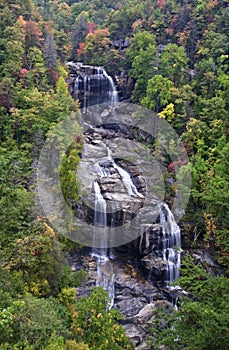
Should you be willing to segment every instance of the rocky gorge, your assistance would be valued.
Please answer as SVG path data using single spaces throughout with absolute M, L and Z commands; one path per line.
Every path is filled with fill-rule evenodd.
M 91 244 L 76 253 L 72 253 L 70 263 L 73 271 L 77 271 L 82 268 L 88 272 L 88 278 L 81 287 L 77 288 L 77 297 L 89 295 L 94 286 L 100 286 L 107 290 L 111 300 L 110 306 L 119 309 L 124 317 L 122 323 L 136 350 L 147 349 L 146 341 L 150 326 L 154 321 L 155 312 L 160 307 L 171 309 L 176 308 L 179 295 L 187 294 L 179 286 L 171 287 L 169 282 L 174 282 L 179 276 L 182 254 L 182 236 L 186 233 L 179 228 L 169 207 L 164 201 L 165 190 L 161 175 L 166 169 L 168 163 L 165 152 L 159 153 L 160 167 L 153 157 L 155 149 L 156 137 L 153 130 L 139 127 L 139 122 L 137 118 L 135 126 L 129 115 L 134 112 L 137 116 L 139 111 L 133 111 L 128 103 L 123 105 L 118 102 L 118 94 L 113 81 L 101 67 L 94 67 L 71 63 L 69 85 L 72 96 L 80 101 L 82 112 L 82 125 L 84 137 L 84 144 L 80 162 L 77 172 L 82 188 L 80 198 L 77 202 L 72 199 L 71 204 L 77 221 L 85 223 L 84 232 Z M 213 271 L 215 267 L 211 258 L 201 253 L 198 256 L 208 269 Z M 171 184 L 173 179 L 171 175 Z

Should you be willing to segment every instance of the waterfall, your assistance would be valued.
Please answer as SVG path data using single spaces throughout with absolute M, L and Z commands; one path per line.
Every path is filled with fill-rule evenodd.
M 112 78 L 106 71 L 103 67 L 96 67 L 79 64 L 75 63 L 76 71 L 75 76 L 75 80 L 72 93 L 74 100 L 79 99 L 82 108 L 85 113 L 87 107 L 98 104 L 108 104 L 110 108 L 114 109 L 118 102 L 118 94 L 114 82 Z
M 95 180 L 93 185 L 94 187 L 95 202 L 94 207 L 94 245 L 92 254 L 97 260 L 97 271 L 96 286 L 100 286 L 106 290 L 107 290 L 111 301 L 109 306 L 112 307 L 114 303 L 115 291 L 115 274 L 114 274 L 111 260 L 115 258 L 114 252 L 110 248 L 108 253 L 108 245 L 107 238 L 109 229 L 107 223 L 107 205 L 106 201 L 103 197 L 98 180 Z M 133 182 L 129 173 L 125 170 L 116 164 L 112 157 L 111 149 L 104 144 L 103 145 L 107 152 L 107 156 L 103 158 L 100 162 L 94 164 L 94 168 L 99 178 L 109 177 L 110 173 L 108 166 L 112 167 L 117 170 L 129 195 L 132 196 L 144 198 L 144 197 L 137 189 Z M 114 213 L 115 209 L 113 201 L 110 206 L 113 207 L 110 226 L 113 227 L 115 218 Z M 102 236 L 98 241 L 97 232 L 98 227 L 103 230 Z
M 161 207 L 160 214 L 160 225 L 162 232 L 162 241 L 163 249 L 162 247 L 163 258 L 167 263 L 166 269 L 165 282 L 167 283 L 171 282 L 175 280 L 179 277 L 180 261 L 180 254 L 181 244 L 180 229 L 175 221 L 174 217 L 167 204 L 163 203 Z
M 73 96 L 74 100 L 77 100 L 78 98 L 79 82 L 79 76 L 77 76 L 75 80 L 74 87 L 74 92 Z
M 106 202 L 101 193 L 100 187 L 97 181 L 94 181 L 95 204 L 94 211 L 94 252 L 92 253 L 96 254 L 95 249 L 98 248 L 100 252 L 99 255 L 103 258 L 107 258 L 107 231 L 106 233 L 107 228 L 106 207 Z M 104 232 L 103 236 L 100 239 L 99 246 L 96 239 L 96 227 L 99 227 L 98 226 L 103 228 Z
M 133 196 L 137 196 L 143 198 L 145 197 L 139 192 L 138 191 L 131 178 L 130 174 L 125 170 L 119 166 L 114 162 L 114 167 L 119 173 L 122 179 L 123 183 L 127 190 L 129 195 Z
M 107 291 L 110 299 L 109 308 L 113 306 L 114 302 L 115 292 L 115 274 L 113 273 L 113 269 L 112 265 L 109 260 L 108 252 L 107 235 L 107 219 L 106 217 L 107 213 L 107 209 L 106 200 L 103 198 L 98 181 L 94 181 L 95 206 L 94 209 L 94 245 L 92 255 L 96 257 L 97 263 L 97 270 L 96 285 L 101 287 Z M 104 234 L 100 238 L 99 243 L 101 244 L 98 245 L 97 231 L 96 228 L 100 227 L 104 230 Z
M 144 198 L 144 194 L 143 196 L 137 189 L 133 182 L 129 173 L 124 169 L 116 164 L 114 160 L 112 158 L 112 153 L 109 147 L 108 147 L 104 144 L 105 149 L 106 147 L 107 152 L 107 156 L 106 158 L 111 164 L 118 172 L 122 179 L 124 185 L 129 195 L 132 196 L 136 197 L 137 196 L 141 198 Z M 102 177 L 107 176 L 109 176 L 109 171 L 106 167 L 102 167 L 102 170 L 99 171 L 102 176 Z M 101 165 L 103 165 L 102 162 Z
M 111 108 L 115 108 L 118 102 L 118 94 L 113 80 L 111 76 L 110 77 L 104 69 L 103 68 L 103 73 L 107 80 L 108 80 L 109 84 L 109 103 Z
M 132 197 L 137 197 L 144 198 L 143 194 L 139 192 L 132 179 L 130 173 L 117 164 L 112 156 L 112 150 L 104 143 L 100 141 L 99 146 L 103 148 L 107 154 L 101 158 L 94 165 L 94 171 L 96 174 L 96 179 L 93 184 L 94 196 L 95 196 L 94 207 L 94 246 L 92 254 L 96 259 L 97 268 L 96 279 L 96 286 L 100 286 L 108 292 L 111 301 L 110 308 L 114 305 L 115 291 L 115 275 L 113 268 L 112 259 L 115 259 L 115 255 L 109 247 L 109 233 L 112 225 L 115 225 L 115 203 L 110 199 L 105 199 L 101 190 L 103 183 L 107 182 L 106 178 L 113 175 L 115 170 L 122 182 L 127 194 Z M 167 286 L 179 277 L 181 240 L 180 237 L 180 229 L 175 221 L 174 217 L 167 204 L 163 203 L 160 206 L 160 227 L 161 237 L 158 241 L 162 258 L 166 263 L 165 273 L 163 279 Z M 147 249 L 150 249 L 151 244 L 150 231 L 150 227 L 153 223 L 149 223 L 149 228 L 146 235 L 144 235 L 144 244 Z M 140 247 L 143 243 L 143 233 L 140 240 Z M 174 307 L 176 306 L 176 299 L 173 299 Z M 107 210 L 112 207 L 113 208 L 111 212 Z

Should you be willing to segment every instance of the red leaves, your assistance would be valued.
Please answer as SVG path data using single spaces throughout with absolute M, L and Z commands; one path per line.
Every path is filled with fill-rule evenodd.
M 172 172 L 174 171 L 176 166 L 182 166 L 186 164 L 187 164 L 188 160 L 187 162 L 187 158 L 186 160 L 179 160 L 172 162 L 168 165 L 168 172 Z
M 20 75 L 23 76 L 27 75 L 28 71 L 26 68 L 22 68 L 20 72 Z
M 92 22 L 89 22 L 88 25 L 88 33 L 94 33 L 96 29 L 96 24 Z
M 157 1 L 157 5 L 160 9 L 164 9 L 165 4 L 165 0 L 159 0 Z

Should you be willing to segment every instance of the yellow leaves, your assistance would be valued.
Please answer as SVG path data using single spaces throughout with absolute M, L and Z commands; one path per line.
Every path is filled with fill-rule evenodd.
M 54 230 L 45 222 L 43 222 L 43 225 L 45 229 L 45 234 L 49 235 L 47 236 L 55 237 L 56 236 Z
M 192 134 L 194 129 L 195 129 L 196 125 L 198 125 L 199 121 L 198 120 L 194 118 L 190 118 L 189 122 L 187 123 L 186 128 L 188 133 Z
M 216 222 L 216 218 L 214 218 L 212 214 L 208 213 L 204 213 L 205 227 L 206 230 L 205 241 L 207 241 L 209 247 L 211 245 L 215 237 L 216 229 L 217 227 Z
M 77 327 L 76 330 L 78 334 L 83 334 L 84 331 L 83 330 L 81 327 Z
M 25 27 L 26 23 L 26 21 L 24 20 L 22 15 L 20 15 L 17 20 L 17 24 L 18 23 L 23 27 Z
M 175 118 L 174 105 L 173 103 L 169 103 L 162 111 L 163 112 L 158 113 L 159 117 L 159 118 L 164 119 L 165 119 L 169 122 L 172 122 L 174 119 Z
M 206 228 L 207 233 L 209 234 L 213 233 L 216 229 L 217 228 L 216 224 L 216 220 L 213 216 L 212 214 L 208 213 L 209 214 L 205 213 L 204 212 L 204 217 Z
M 76 292 L 75 288 L 63 288 L 59 294 L 57 296 L 58 300 L 64 305 L 70 308 L 71 308 L 71 304 L 72 306 L 75 298 Z M 74 313 L 74 310 L 73 311 Z
M 59 11 L 69 11 L 70 14 L 70 9 L 69 5 L 65 2 L 61 2 L 58 7 Z
M 41 297 L 47 295 L 50 291 L 50 287 L 48 281 L 46 279 L 42 279 L 38 281 L 34 281 L 30 283 L 29 287 L 29 291 L 34 295 L 38 297 Z
M 218 0 L 210 0 L 206 5 L 206 9 L 207 11 L 211 11 L 213 9 L 218 5 Z

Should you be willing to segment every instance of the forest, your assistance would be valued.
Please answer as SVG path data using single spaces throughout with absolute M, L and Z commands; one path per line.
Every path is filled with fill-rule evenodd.
M 180 275 L 177 284 L 189 293 L 180 298 L 177 311 L 158 307 L 146 331 L 147 336 L 145 349 L 225 350 L 225 344 L 229 344 L 229 281 L 229 197 L 228 184 L 229 154 L 228 131 L 229 83 L 228 67 L 229 61 L 229 13 L 228 0 L 102 0 L 53 0 L 0 0 L 0 76 L 0 165 L 1 171 L 0 194 L 0 266 L 0 350 L 110 350 L 133 349 L 134 345 L 125 333 L 123 315 L 116 308 L 108 308 L 109 300 L 107 292 L 100 287 L 94 288 L 90 296 L 77 298 L 77 289 L 87 278 L 87 272 L 81 269 L 73 273 L 69 265 L 69 254 L 83 248 L 56 232 L 43 213 L 37 213 L 36 184 L 36 170 L 40 152 L 49 132 L 67 116 L 73 116 L 80 111 L 79 101 L 73 99 L 68 90 L 67 80 L 69 72 L 65 62 L 71 61 L 104 67 L 111 76 L 125 76 L 133 88 L 127 100 L 153 111 L 170 124 L 182 140 L 189 158 L 192 177 L 191 195 L 185 213 L 180 222 L 184 243 Z M 78 184 L 72 186 L 72 178 L 79 163 L 83 140 L 80 129 L 61 171 L 67 192 L 70 188 L 76 201 L 78 197 Z M 210 273 L 205 264 L 193 258 L 198 250 L 206 252 L 214 262 L 214 273 Z M 173 164 L 165 172 L 164 176 L 172 176 Z

